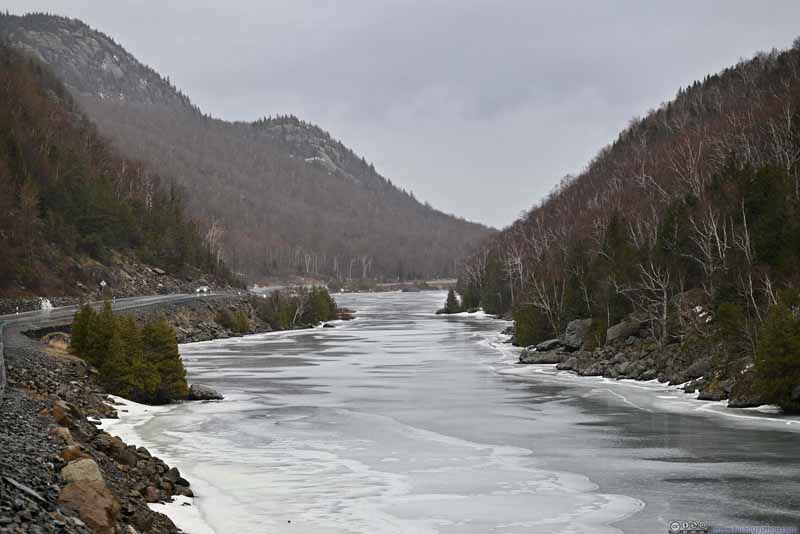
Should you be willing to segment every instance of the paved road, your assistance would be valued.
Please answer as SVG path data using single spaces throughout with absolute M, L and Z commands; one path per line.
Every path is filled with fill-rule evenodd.
M 39 310 L 15 314 L 0 316 L 0 322 L 4 322 L 7 327 L 20 331 L 70 324 L 75 313 L 78 308 L 77 304 L 45 310 Z M 215 292 L 202 295 L 190 294 L 173 294 L 123 298 L 115 300 L 112 307 L 116 311 L 121 311 L 158 305 L 168 304 L 209 297 L 231 295 L 236 293 L 220 292 Z M 95 307 L 101 307 L 103 302 L 94 302 Z
M 9 343 L 13 344 L 18 334 L 23 331 L 71 324 L 73 317 L 78 308 L 77 304 L 76 305 L 40 310 L 0 316 L 0 401 L 5 390 L 6 380 L 4 357 L 4 350 Z M 123 298 L 115 300 L 112 307 L 116 311 L 121 311 L 180 302 L 217 296 L 227 296 L 236 295 L 237 292 L 213 292 L 201 295 L 195 294 L 173 294 Z M 103 302 L 96 302 L 92 304 L 99 308 Z

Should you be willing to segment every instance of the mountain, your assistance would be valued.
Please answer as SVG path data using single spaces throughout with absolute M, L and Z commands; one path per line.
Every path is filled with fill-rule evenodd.
M 365 160 L 320 128 L 289 115 L 250 122 L 228 122 L 206 116 L 166 79 L 144 65 L 107 36 L 76 20 L 41 14 L 0 17 L 0 32 L 11 45 L 48 63 L 99 127 L 125 155 L 147 162 L 149 169 L 174 177 L 186 191 L 190 214 L 205 222 L 206 239 L 217 255 L 226 258 L 235 269 L 256 277 L 293 273 L 321 275 L 339 278 L 383 278 L 388 279 L 455 275 L 457 260 L 492 230 L 436 210 L 385 179 Z
M 517 343 L 528 346 L 558 336 L 569 346 L 586 350 L 565 366 L 590 374 L 652 378 L 680 383 L 695 378 L 707 398 L 733 397 L 740 406 L 751 403 L 755 393 L 762 400 L 794 409 L 800 408 L 800 230 L 800 39 L 791 49 L 760 54 L 679 90 L 676 97 L 640 119 L 636 119 L 577 176 L 564 179 L 552 193 L 511 226 L 478 246 L 466 263 L 459 282 L 464 304 L 514 316 Z M 581 336 L 584 343 L 570 343 Z
M 4 252 L 0 266 L 0 294 L 14 296 L 34 293 L 50 295 L 77 295 L 91 293 L 101 280 L 106 280 L 115 296 L 152 291 L 218 275 L 222 284 L 230 275 L 207 248 L 196 224 L 187 216 L 180 191 L 155 174 L 147 172 L 141 163 L 121 156 L 98 134 L 94 125 L 80 110 L 67 90 L 40 62 L 4 45 L 0 45 L 0 159 L 0 249 Z

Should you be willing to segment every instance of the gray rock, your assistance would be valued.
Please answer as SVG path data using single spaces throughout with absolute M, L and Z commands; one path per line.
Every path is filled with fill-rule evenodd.
M 606 342 L 610 343 L 619 339 L 624 339 L 638 334 L 641 330 L 643 326 L 643 322 L 634 318 L 629 317 L 621 322 L 614 325 L 607 330 L 606 337 Z
M 641 373 L 640 380 L 647 381 L 649 381 L 654 379 L 657 378 L 658 374 L 657 370 L 653 368 L 650 368 Z
M 683 391 L 687 393 L 693 393 L 704 388 L 707 384 L 704 380 L 700 379 L 701 380 L 693 380 L 689 382 L 683 387 Z
M 721 389 L 717 388 L 712 389 L 707 387 L 699 391 L 698 399 L 701 400 L 714 401 L 718 401 L 723 400 L 727 398 L 727 394 Z
M 174 489 L 175 494 L 192 498 L 194 497 L 193 490 L 186 486 L 176 485 Z
M 758 393 L 755 387 L 755 374 L 752 369 L 742 373 L 738 378 L 730 391 L 728 406 L 732 408 L 740 408 L 755 407 L 764 404 L 764 402 Z M 797 392 L 800 398 L 800 386 L 793 389 L 792 396 Z
M 581 376 L 598 376 L 603 375 L 603 371 L 601 367 L 595 364 L 596 365 L 591 365 L 583 369 L 579 369 L 578 372 Z
M 222 395 L 212 388 L 198 384 L 192 384 L 189 391 L 188 400 L 221 400 L 225 398 Z
M 569 322 L 562 338 L 563 345 L 568 349 L 574 351 L 582 348 L 587 338 L 593 322 L 591 318 L 589 319 L 578 319 Z
M 168 481 L 174 483 L 181 478 L 180 470 L 176 467 L 173 467 L 167 471 L 163 478 Z
M 133 467 L 136 466 L 139 460 L 135 447 L 129 445 L 125 450 L 121 451 L 117 454 L 117 458 L 120 463 L 126 465 Z
M 548 352 L 530 351 L 524 350 L 520 356 L 519 363 L 528 364 L 557 364 L 562 362 L 569 356 L 568 353 L 562 352 Z
M 562 370 L 576 370 L 578 363 L 578 358 L 575 356 L 571 356 L 564 360 L 557 365 L 557 369 Z
M 562 346 L 562 342 L 559 338 L 554 338 L 541 342 L 534 347 L 537 352 L 545 352 L 555 350 Z
M 711 370 L 711 362 L 709 357 L 702 357 L 692 363 L 686 370 L 685 374 L 689 379 L 693 379 L 708 375 Z

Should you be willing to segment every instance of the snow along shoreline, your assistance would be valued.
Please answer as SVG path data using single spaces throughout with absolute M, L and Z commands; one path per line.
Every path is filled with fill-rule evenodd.
M 671 385 L 654 380 L 646 381 L 630 379 L 616 379 L 600 376 L 582 376 L 572 371 L 558 370 L 555 364 L 519 364 L 518 359 L 522 348 L 513 346 L 507 343 L 509 336 L 500 334 L 485 338 L 484 342 L 501 353 L 502 357 L 492 369 L 499 374 L 517 377 L 521 379 L 539 379 L 561 383 L 590 389 L 581 396 L 592 396 L 605 395 L 625 404 L 646 411 L 665 411 L 690 415 L 720 417 L 756 428 L 775 430 L 776 429 L 800 432 L 800 415 L 791 415 L 783 414 L 778 406 L 763 405 L 753 408 L 728 408 L 728 400 L 718 401 L 698 400 L 698 392 L 688 393 L 683 391 L 684 384 Z
M 150 452 L 166 461 L 171 465 L 178 465 L 174 458 L 169 458 L 156 445 L 143 439 L 137 428 L 149 422 L 156 415 L 162 415 L 181 405 L 176 404 L 164 406 L 152 406 L 140 404 L 120 397 L 110 395 L 116 404 L 112 406 L 117 410 L 118 419 L 101 419 L 100 428 L 112 435 L 116 435 L 126 442 L 147 448 Z M 151 510 L 164 514 L 171 519 L 176 526 L 187 534 L 218 534 L 205 520 L 198 505 L 203 499 L 202 489 L 207 485 L 193 477 L 190 481 L 196 494 L 195 498 L 174 495 L 172 503 L 153 503 L 148 505 Z

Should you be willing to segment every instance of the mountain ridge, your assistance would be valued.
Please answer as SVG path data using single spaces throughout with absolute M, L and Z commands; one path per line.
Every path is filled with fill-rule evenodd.
M 207 116 L 165 78 L 133 57 L 113 39 L 77 20 L 43 14 L 0 17 L 0 32 L 11 45 L 43 59 L 69 87 L 103 134 L 109 137 L 120 150 L 165 172 L 187 189 L 192 213 L 206 222 L 212 245 L 235 269 L 256 277 L 285 273 L 315 274 L 340 278 L 395 278 L 453 276 L 457 270 L 455 262 L 473 244 L 494 230 L 433 209 L 382 176 L 367 161 L 323 129 L 290 115 L 244 122 L 230 122 Z

